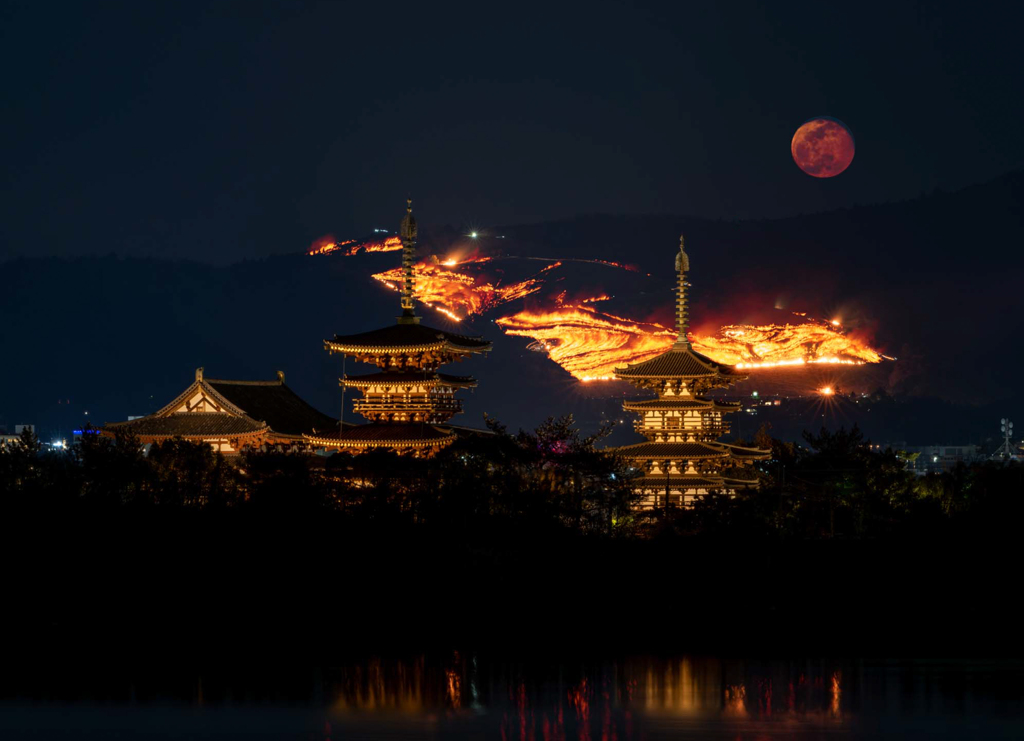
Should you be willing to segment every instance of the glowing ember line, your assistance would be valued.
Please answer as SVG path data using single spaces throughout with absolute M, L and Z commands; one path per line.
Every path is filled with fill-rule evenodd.
M 342 242 L 328 241 L 326 237 L 318 240 L 309 248 L 306 255 L 322 255 L 337 252 L 344 256 L 352 256 L 360 252 L 388 252 L 402 249 L 400 237 L 390 237 L 382 241 L 355 242 L 357 240 L 347 240 Z
M 594 263 L 601 264 L 622 269 L 631 272 L 640 272 L 639 268 L 633 265 L 629 265 L 610 261 L 596 259 L 589 261 Z
M 346 246 L 354 244 L 356 240 L 347 240 L 339 243 L 326 238 L 322 238 L 311 245 L 307 252 L 307 255 L 319 255 L 328 254 L 337 251 Z

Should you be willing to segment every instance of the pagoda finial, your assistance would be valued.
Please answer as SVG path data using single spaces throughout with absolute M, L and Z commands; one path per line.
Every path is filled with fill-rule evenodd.
M 413 295 L 414 291 L 414 274 L 413 265 L 415 257 L 415 248 L 417 236 L 417 224 L 412 212 L 412 202 L 410 197 L 407 201 L 407 212 L 400 225 L 400 237 L 403 247 L 402 265 L 403 279 L 401 290 L 401 300 L 402 314 L 397 321 L 402 324 L 419 324 L 419 318 L 415 316 Z
M 676 318 L 677 338 L 674 346 L 682 348 L 689 348 L 689 342 L 687 338 L 688 322 L 686 302 L 686 273 L 689 269 L 689 263 L 688 256 L 685 250 L 684 238 L 681 234 L 680 239 L 679 252 L 676 258 L 675 266 L 678 276 L 676 311 Z
M 195 373 L 195 381 L 203 381 L 203 367 L 197 367 Z

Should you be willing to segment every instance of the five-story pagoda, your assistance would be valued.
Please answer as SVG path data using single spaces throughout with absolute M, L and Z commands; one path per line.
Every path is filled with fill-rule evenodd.
M 616 452 L 630 460 L 642 473 L 635 481 L 635 490 L 642 495 L 638 507 L 645 508 L 692 504 L 695 499 L 711 493 L 734 494 L 737 489 L 757 487 L 757 479 L 741 468 L 753 461 L 769 458 L 770 451 L 727 444 L 716 441 L 730 430 L 722 415 L 739 409 L 739 404 L 706 398 L 702 395 L 711 389 L 728 387 L 747 378 L 730 366 L 722 365 L 693 350 L 687 337 L 686 276 L 690 264 L 681 238 L 676 263 L 678 278 L 676 309 L 677 338 L 670 350 L 649 360 L 616 368 L 615 376 L 641 389 L 654 391 L 658 398 L 624 402 L 623 409 L 640 414 L 635 429 L 647 438 L 647 442 L 617 448 Z
M 452 442 L 457 435 L 443 424 L 460 411 L 462 402 L 454 397 L 456 390 L 476 386 L 475 378 L 438 373 L 440 365 L 463 360 L 473 354 L 486 353 L 492 344 L 478 337 L 468 337 L 422 325 L 414 309 L 414 267 L 417 227 L 409 201 L 401 226 L 403 281 L 400 291 L 402 312 L 395 325 L 354 335 L 338 335 L 324 343 L 327 350 L 378 366 L 378 372 L 358 375 L 344 375 L 340 380 L 341 386 L 362 392 L 354 405 L 355 411 L 368 419 L 370 424 L 353 426 L 327 436 L 306 436 L 312 445 L 357 453 L 373 448 L 383 448 L 418 456 L 430 455 Z

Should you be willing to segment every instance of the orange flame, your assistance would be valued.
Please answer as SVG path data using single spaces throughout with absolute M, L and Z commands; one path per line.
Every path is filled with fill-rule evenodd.
M 829 364 L 857 365 L 880 362 L 883 356 L 864 342 L 831 324 L 812 320 L 796 325 L 789 324 L 749 325 L 726 325 L 714 336 L 692 338 L 694 348 L 717 361 L 744 369 L 793 366 L 822 363 Z
M 439 264 L 421 262 L 414 266 L 414 298 L 456 321 L 461 321 L 467 317 L 496 307 L 540 290 L 541 282 L 534 278 L 504 286 L 492 284 L 482 278 L 452 269 L 448 265 L 449 260 Z M 402 280 L 402 268 L 396 268 L 371 276 L 394 290 L 398 290 Z M 469 262 L 482 262 L 486 260 L 474 260 Z
M 531 349 L 547 352 L 550 358 L 580 381 L 612 380 L 615 367 L 646 360 L 668 350 L 676 338 L 676 332 L 658 323 L 640 322 L 602 312 L 581 304 L 573 306 L 563 306 L 548 312 L 523 311 L 495 321 L 508 334 L 534 339 Z M 819 363 L 853 365 L 881 362 L 882 356 L 863 341 L 823 323 L 810 321 L 797 325 L 731 325 L 724 327 L 714 336 L 690 336 L 693 348 L 720 363 L 746 369 L 794 366 Z
M 580 381 L 610 380 L 617 365 L 645 360 L 664 352 L 674 341 L 675 333 L 658 324 L 637 322 L 596 311 L 593 307 L 581 306 L 560 307 L 554 311 L 539 313 L 523 311 L 511 316 L 497 319 L 496 323 L 509 335 L 531 337 L 534 341 L 530 348 L 547 352 L 550 358 Z
M 616 366 L 644 361 L 666 351 L 676 339 L 676 331 L 657 323 L 639 321 L 598 311 L 589 304 L 610 300 L 610 296 L 602 294 L 567 302 L 565 289 L 553 297 L 554 308 L 547 311 L 523 311 L 495 320 L 507 334 L 532 338 L 529 348 L 546 354 L 580 381 L 612 380 Z M 693 348 L 720 363 L 743 369 L 778 368 L 813 364 L 856 365 L 880 362 L 884 357 L 863 340 L 844 331 L 840 318 L 823 321 L 808 319 L 806 313 L 794 312 L 801 324 L 726 325 L 713 335 L 689 335 Z M 414 298 L 457 322 L 540 291 L 552 270 L 563 266 L 562 260 L 553 260 L 530 278 L 507 285 L 492 282 L 468 266 L 493 261 L 494 256 L 461 256 L 456 252 L 442 258 L 433 256 L 414 265 Z M 308 255 L 338 253 L 346 257 L 362 252 L 384 252 L 401 250 L 401 238 L 391 236 L 381 241 L 358 242 L 351 240 L 336 242 L 326 236 L 310 247 Z M 402 268 L 396 268 L 371 276 L 397 292 L 402 282 Z M 581 260 L 636 271 L 636 267 L 602 260 Z

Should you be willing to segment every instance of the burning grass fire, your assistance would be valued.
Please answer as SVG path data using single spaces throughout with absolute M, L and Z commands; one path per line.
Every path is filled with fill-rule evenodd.
M 837 364 L 856 365 L 881 362 L 882 355 L 854 336 L 844 333 L 835 321 L 827 323 L 810 320 L 800 324 L 734 325 L 722 327 L 716 335 L 709 337 L 693 337 L 694 348 L 717 361 L 745 369 L 767 368 L 813 364 Z
M 318 239 L 307 251 L 307 255 L 323 255 L 337 252 L 344 256 L 351 256 L 361 252 L 383 252 L 396 251 L 403 248 L 399 237 L 390 237 L 381 241 L 358 242 L 354 240 L 347 240 L 338 242 L 329 237 Z
M 442 313 L 454 321 L 461 321 L 469 316 L 483 312 L 531 294 L 541 289 L 542 283 L 536 277 L 504 286 L 489 282 L 483 277 L 452 269 L 459 264 L 452 260 L 447 260 L 439 264 L 419 263 L 414 268 L 415 281 L 414 298 Z M 401 268 L 397 268 L 371 276 L 397 291 L 401 281 Z M 483 262 L 487 260 L 481 259 L 473 262 Z
M 545 349 L 551 358 L 580 381 L 611 380 L 615 366 L 643 361 L 667 350 L 675 340 L 675 332 L 659 324 L 640 322 L 607 314 L 582 304 L 546 312 L 524 311 L 495 321 L 509 334 L 533 338 L 536 350 Z M 694 349 L 719 362 L 745 369 L 777 368 L 815 364 L 859 365 L 880 362 L 883 356 L 862 341 L 823 322 L 809 320 L 801 324 L 731 325 L 724 327 L 714 336 L 690 335 Z
M 595 304 L 612 299 L 604 292 L 567 301 L 565 289 L 549 298 L 550 310 L 524 310 L 495 320 L 506 334 L 531 338 L 530 349 L 543 352 L 575 378 L 585 382 L 613 379 L 614 367 L 651 358 L 669 349 L 675 338 L 675 331 L 658 323 L 640 321 L 597 310 Z M 879 362 L 885 357 L 856 335 L 845 332 L 838 320 L 822 321 L 807 318 L 806 314 L 795 313 L 800 322 L 724 326 L 712 335 L 690 334 L 694 349 L 716 361 L 747 370 L 822 365 L 861 365 Z M 414 298 L 456 322 L 537 293 L 552 283 L 565 279 L 560 271 L 564 262 L 553 260 L 531 276 L 504 284 L 502 270 L 490 270 L 495 256 L 482 256 L 476 250 L 471 257 L 455 254 L 430 257 L 415 264 Z M 371 242 L 320 240 L 307 251 L 309 255 L 337 254 L 348 257 L 361 252 L 382 252 L 402 249 L 398 236 Z M 371 276 L 397 292 L 401 281 L 401 269 L 397 267 Z M 595 263 L 637 272 L 633 267 L 597 260 L 573 260 L 573 262 Z
M 531 349 L 547 352 L 550 358 L 580 381 L 610 380 L 615 366 L 630 362 L 639 362 L 653 357 L 665 351 L 674 342 L 674 333 L 658 324 L 637 322 L 603 313 L 584 305 L 577 305 L 540 313 L 523 311 L 511 316 L 497 319 L 496 323 L 509 335 L 530 337 L 534 342 Z

